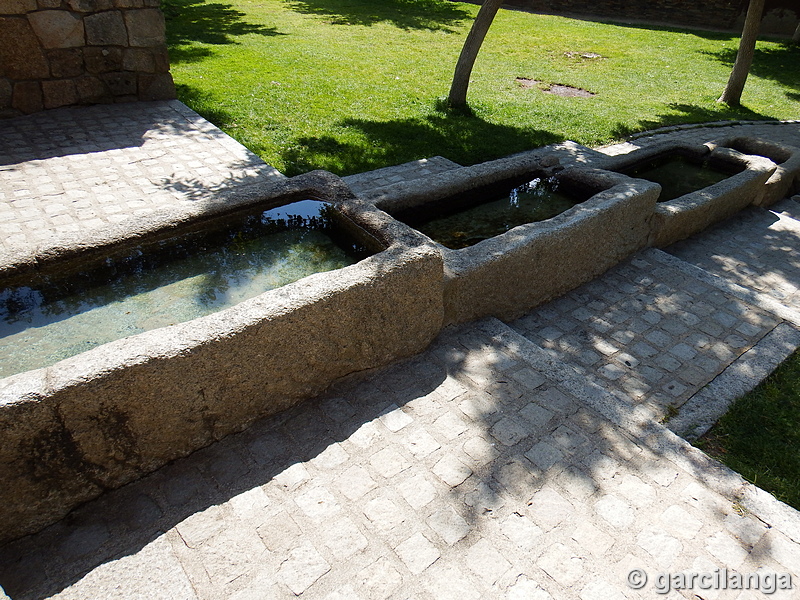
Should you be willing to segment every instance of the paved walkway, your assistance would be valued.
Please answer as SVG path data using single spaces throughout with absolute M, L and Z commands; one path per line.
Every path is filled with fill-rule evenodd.
M 167 101 L 57 109 L 15 119 L 0 119 L 0 260 L 18 251 L 26 252 L 58 243 L 59 237 L 79 235 L 88 241 L 110 226 L 141 219 L 159 212 L 188 211 L 198 199 L 223 198 L 238 187 L 284 176 L 178 101 Z
M 796 203 L 790 199 L 773 211 L 750 209 L 733 221 L 666 250 L 645 250 L 594 281 L 508 325 L 492 318 L 446 330 L 426 352 L 409 360 L 342 381 L 323 396 L 256 425 L 90 503 L 40 533 L 0 548 L 0 583 L 11 598 L 225 598 L 458 599 L 611 600 L 640 598 L 705 599 L 797 598 L 800 584 L 800 515 L 700 453 L 659 422 L 661 416 L 691 414 L 751 383 L 798 345 L 797 242 Z M 181 116 L 202 146 L 234 148 L 216 155 L 218 174 L 245 159 L 256 177 L 278 176 L 212 130 Z M 735 588 L 737 574 L 757 573 L 763 586 L 779 582 L 772 574 L 790 574 L 796 589 L 768 594 Z M 660 573 L 707 573 L 689 588 L 659 594 Z M 13 176 L 35 163 L 46 171 L 60 156 L 55 150 L 51 158 L 10 157 L 12 188 L 29 178 Z M 761 124 L 757 133 L 800 143 L 798 126 Z M 159 161 L 169 163 L 171 140 L 182 144 L 183 132 L 154 139 L 145 129 L 140 137 L 168 152 Z M 174 189 L 152 192 L 158 203 L 178 209 L 189 198 Z M 632 569 L 642 569 L 650 578 L 641 590 L 628 585 Z M 124 181 L 126 186 L 159 187 L 155 174 Z M 84 165 L 110 156 L 106 152 L 84 153 L 70 150 Z M 665 135 L 718 136 L 718 130 L 694 129 Z M 703 589 L 727 574 L 728 589 Z M 159 104 L 157 110 L 181 112 L 174 104 Z M 92 224 L 75 212 L 80 231 Z M 3 171 L 0 184 L 8 195 L 9 180 Z M 603 151 L 624 152 L 622 145 Z

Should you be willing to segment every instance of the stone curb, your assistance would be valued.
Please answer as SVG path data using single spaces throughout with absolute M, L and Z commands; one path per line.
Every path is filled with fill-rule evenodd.
M 727 411 L 733 402 L 756 387 L 800 346 L 800 331 L 782 322 L 774 329 L 705 387 L 691 397 L 680 409 L 679 414 L 668 422 L 668 428 L 688 440 L 693 441 L 705 434 Z

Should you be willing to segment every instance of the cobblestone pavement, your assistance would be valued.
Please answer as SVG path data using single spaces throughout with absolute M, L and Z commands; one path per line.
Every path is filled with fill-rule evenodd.
M 562 360 L 570 362 L 579 372 L 589 374 L 593 379 L 625 401 L 645 401 L 652 405 L 659 417 L 677 409 L 693 394 L 712 380 L 776 326 L 780 320 L 658 260 L 660 251 L 651 250 L 619 265 L 595 280 L 545 305 L 513 323 L 512 327 Z
M 374 170 L 369 172 L 352 175 L 343 178 L 346 183 L 355 194 L 375 188 L 387 186 L 401 182 L 441 173 L 454 169 L 460 168 L 460 165 L 440 156 L 429 158 Z
M 326 396 L 231 437 L 75 511 L 70 518 L 2 550 L 2 580 L 12 599 L 55 595 L 59 598 L 348 598 L 514 598 L 603 600 L 684 596 L 655 594 L 656 574 L 683 570 L 710 573 L 723 567 L 743 573 L 765 570 L 800 577 L 800 520 L 773 500 L 775 514 L 749 514 L 743 507 L 749 486 L 658 425 L 637 430 L 602 389 L 499 322 L 489 320 L 446 332 L 426 354 L 340 385 Z M 651 580 L 642 592 L 631 590 L 625 579 L 632 568 L 645 569 Z M 758 598 L 728 589 L 702 598 Z
M 769 295 L 784 304 L 800 310 L 800 249 L 796 243 L 800 234 L 800 221 L 790 217 L 790 213 L 797 213 L 800 206 L 796 201 L 786 199 L 772 210 L 751 208 L 741 212 L 723 225 L 710 228 L 700 234 L 671 246 L 667 251 L 710 272 L 733 281 L 747 288 Z
M 10 598 L 263 599 L 267 598 L 390 599 L 628 600 L 643 598 L 746 600 L 757 598 L 797 598 L 800 581 L 800 515 L 701 453 L 660 424 L 656 416 L 668 406 L 688 405 L 727 374 L 753 370 L 749 357 L 769 339 L 800 324 L 792 288 L 770 295 L 776 281 L 795 282 L 797 229 L 789 216 L 796 207 L 786 203 L 777 210 L 750 212 L 708 236 L 737 239 L 715 253 L 704 236 L 668 250 L 643 251 L 594 281 L 508 325 L 492 318 L 446 330 L 426 352 L 404 362 L 345 379 L 323 395 L 164 467 L 145 478 L 88 503 L 48 529 L 0 548 L 0 583 Z M 151 189 L 152 204 L 179 208 L 207 183 L 224 191 L 229 183 L 280 175 L 174 104 L 155 104 L 139 116 L 118 149 L 143 172 L 119 182 L 119 190 Z M 15 204 L 3 224 L 42 218 L 41 229 L 60 227 L 45 211 L 66 201 L 68 188 L 48 188 L 61 173 L 74 172 L 92 197 L 117 168 L 102 173 L 103 183 L 88 179 L 89 163 L 115 156 L 116 150 L 105 148 L 82 154 L 61 140 L 46 155 L 2 158 L 2 205 Z M 758 573 L 761 584 L 778 583 L 770 574 L 791 574 L 795 590 L 770 594 L 736 588 L 737 574 Z M 164 168 L 171 158 L 195 154 L 189 146 L 173 154 L 168 141 L 181 145 L 185 133 L 211 154 L 200 159 L 212 171 L 199 173 L 178 157 L 174 171 Z M 692 572 L 712 576 L 666 594 L 658 574 Z M 757 134 L 800 144 L 798 126 L 761 124 Z M 71 201 L 65 210 L 82 233 L 99 214 L 83 214 Z M 641 590 L 628 585 L 631 569 L 643 569 L 650 578 Z M 691 129 L 663 135 L 716 136 L 717 131 Z M 15 199 L 43 197 L 29 214 Z M 717 577 L 727 577 L 728 589 L 704 589 Z M 404 168 L 407 179 L 419 173 L 417 167 Z M 627 145 L 602 150 L 623 153 Z M 176 185 L 158 186 L 165 176 Z M 692 583 L 677 576 L 671 584 Z
M 129 219 L 137 219 L 159 210 L 181 211 L 201 197 L 222 197 L 235 187 L 283 176 L 178 101 L 121 104 L 53 110 L 19 118 L 0 120 L 0 254 L 45 245 L 54 235 L 77 234 L 87 239 L 95 232 Z

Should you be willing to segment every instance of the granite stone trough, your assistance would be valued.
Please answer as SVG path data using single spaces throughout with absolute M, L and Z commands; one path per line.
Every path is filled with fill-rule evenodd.
M 710 225 L 729 217 L 751 204 L 761 204 L 765 191 L 765 185 L 776 169 L 775 163 L 765 157 L 745 154 L 732 149 L 711 144 L 693 145 L 672 143 L 658 144 L 604 162 L 604 168 L 620 172 L 630 171 L 640 165 L 658 158 L 673 156 L 682 156 L 699 163 L 705 162 L 712 167 L 731 170 L 730 176 L 715 184 L 657 204 L 651 222 L 651 231 L 648 246 L 663 247 L 703 230 Z
M 204 216 L 136 232 L 136 236 L 69 248 L 5 265 L 0 281 L 5 285 L 16 284 L 98 259 L 138 244 L 142 248 L 190 228 L 209 227 L 232 211 L 258 206 L 267 209 L 308 197 L 332 203 L 372 240 L 374 255 L 338 270 L 312 275 L 207 316 L 114 341 L 46 367 L 0 379 L 0 505 L 0 543 L 37 530 L 63 517 L 69 510 L 109 489 L 121 486 L 244 427 L 256 419 L 277 412 L 318 392 L 348 373 L 383 365 L 423 350 L 442 328 L 442 263 L 440 255 L 419 235 L 400 227 L 380 211 L 357 200 L 337 177 L 322 172 L 290 179 L 269 189 L 252 189 L 230 204 L 207 207 Z
M 453 170 L 421 180 L 413 187 L 388 186 L 371 198 L 380 209 L 395 215 L 441 203 L 450 203 L 454 197 L 500 182 L 529 178 L 554 176 L 565 186 L 589 192 L 589 198 L 560 214 L 546 220 L 524 224 L 467 248 L 451 249 L 429 240 L 444 258 L 444 306 L 446 323 L 459 323 L 489 315 L 512 320 L 531 308 L 558 296 L 595 277 L 646 245 L 650 230 L 649 220 L 654 212 L 659 185 L 611 172 L 579 167 L 560 168 L 556 152 L 545 151 L 541 153 L 526 153 L 507 158 Z M 410 226 L 399 224 L 407 232 L 413 231 Z
M 784 198 L 800 192 L 800 148 L 760 138 L 744 136 L 726 138 L 716 143 L 718 146 L 731 148 L 745 154 L 765 157 L 773 161 L 777 166 L 774 172 L 765 183 L 763 195 L 757 205 L 765 207 L 771 206 Z

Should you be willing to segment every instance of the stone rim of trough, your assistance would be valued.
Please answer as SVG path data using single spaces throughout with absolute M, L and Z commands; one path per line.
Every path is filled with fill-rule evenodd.
M 339 177 L 329 172 L 319 170 L 293 177 L 240 186 L 220 199 L 202 199 L 180 208 L 163 208 L 143 217 L 130 217 L 124 221 L 101 229 L 84 232 L 79 240 L 74 234 L 54 234 L 36 248 L 4 252 L 0 253 L 0 285 L 11 285 L 60 270 L 65 264 L 78 265 L 102 260 L 109 256 L 123 255 L 134 248 L 170 238 L 189 227 L 199 228 L 213 221 L 262 206 L 266 210 L 294 201 L 312 197 L 335 205 L 342 213 L 361 226 L 385 249 L 396 243 L 413 247 L 421 243 L 417 236 L 393 230 L 392 222 L 384 218 L 369 204 L 356 197 Z
M 590 187 L 594 187 L 598 190 L 584 201 L 578 203 L 561 213 L 545 220 L 521 224 L 507 231 L 462 249 L 451 249 L 430 240 L 444 256 L 446 268 L 454 275 L 459 276 L 467 273 L 477 265 L 501 257 L 518 249 L 529 246 L 534 239 L 554 235 L 563 230 L 588 217 L 593 216 L 625 198 L 646 193 L 655 188 L 661 188 L 658 184 L 646 180 L 636 179 L 623 174 L 592 167 L 568 167 L 559 171 L 556 176 L 574 179 Z
M 747 154 L 710 142 L 700 144 L 671 140 L 664 140 L 647 147 L 635 150 L 627 154 L 610 157 L 600 162 L 604 169 L 620 171 L 666 154 L 680 154 L 691 157 L 736 164 L 741 167 L 741 171 L 730 176 L 717 183 L 673 199 L 657 203 L 651 225 L 652 230 L 648 246 L 663 247 L 704 229 L 714 223 L 729 217 L 750 205 L 760 205 L 767 191 L 765 184 L 778 167 L 773 161 L 763 156 Z
M 324 171 L 315 171 L 276 183 L 250 185 L 224 202 L 207 202 L 197 210 L 176 215 L 174 211 L 166 211 L 139 223 L 136 228 L 117 227 L 87 243 L 65 239 L 63 245 L 52 245 L 42 252 L 30 254 L 0 266 L 0 286 L 23 285 L 62 271 L 66 265 L 69 270 L 79 269 L 108 257 L 125 255 L 135 248 L 150 245 L 184 232 L 188 228 L 195 229 L 255 208 L 265 210 L 309 197 L 333 204 L 366 237 L 372 238 L 374 254 L 351 265 L 331 271 L 316 273 L 210 314 L 112 341 L 40 368 L 0 378 L 0 407 L 23 399 L 46 395 L 53 390 L 124 368 L 145 363 L 155 357 L 179 356 L 204 340 L 233 335 L 272 314 L 285 314 L 298 307 L 332 295 L 338 291 L 391 270 L 393 265 L 408 264 L 422 256 L 436 253 L 422 234 L 406 227 L 372 205 L 356 198 L 339 177 Z
M 713 148 L 720 147 L 730 148 L 747 155 L 754 155 L 768 158 L 778 166 L 765 184 L 765 193 L 758 206 L 768 207 L 784 198 L 800 191 L 800 147 L 769 140 L 757 136 L 735 135 L 708 142 L 708 146 Z

